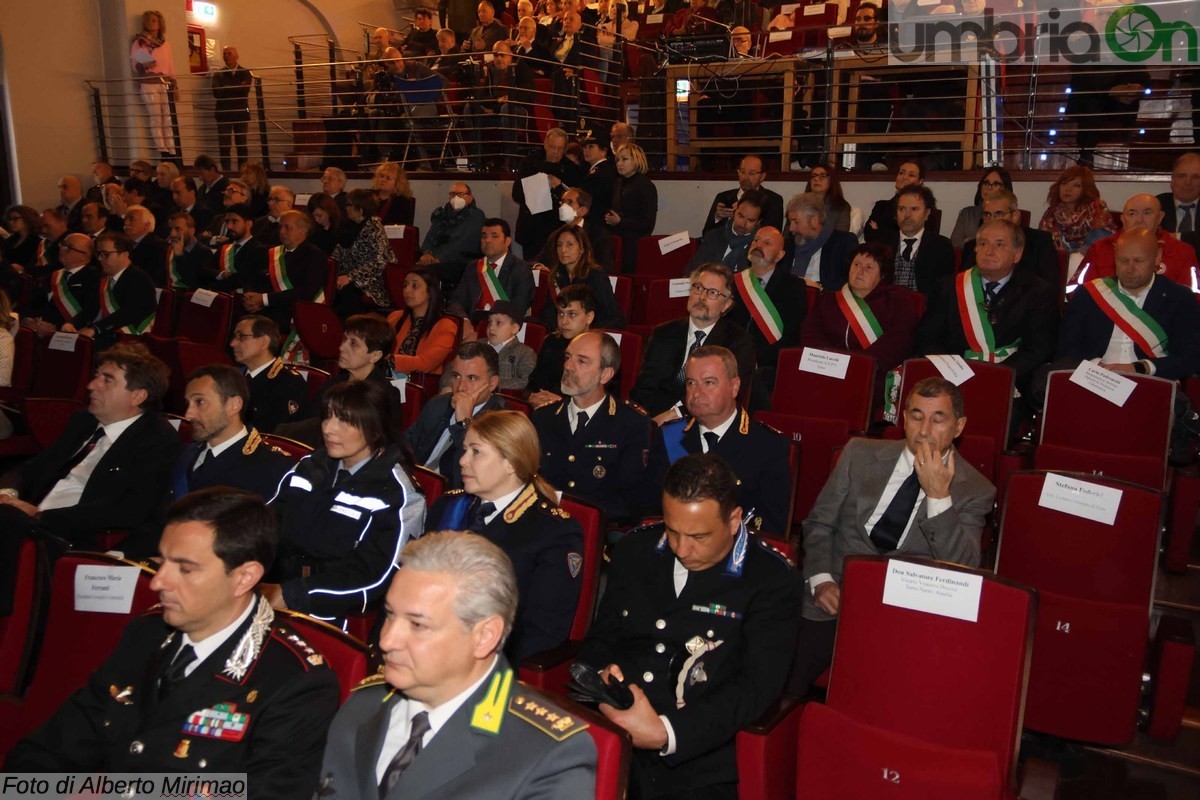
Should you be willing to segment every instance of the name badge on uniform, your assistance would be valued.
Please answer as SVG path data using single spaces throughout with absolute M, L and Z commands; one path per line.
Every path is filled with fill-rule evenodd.
M 182 728 L 185 733 L 228 741 L 240 742 L 244 737 L 250 721 L 250 714 L 236 712 L 236 703 L 220 703 L 211 708 L 193 712 Z

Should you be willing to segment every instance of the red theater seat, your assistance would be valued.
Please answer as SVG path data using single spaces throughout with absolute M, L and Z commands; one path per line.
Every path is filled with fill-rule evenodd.
M 846 420 L 814 418 L 776 412 L 759 411 L 754 413 L 754 418 L 778 430 L 799 445 L 799 462 L 793 499 L 792 518 L 793 526 L 801 524 L 808 515 L 816 498 L 832 471 L 835 451 L 844 446 L 850 439 L 850 429 Z
M 336 362 L 342 337 L 342 322 L 328 305 L 312 302 L 296 302 L 293 311 L 293 324 L 300 339 L 312 358 L 318 362 Z
M 0 694 L 18 694 L 32 660 L 35 635 L 41 623 L 40 602 L 46 578 L 41 566 L 44 561 L 37 544 L 32 539 L 23 539 L 18 552 L 15 580 L 12 586 L 12 612 L 0 618 Z
M 612 329 L 602 329 L 617 340 L 621 355 L 621 365 L 617 377 L 619 398 L 627 401 L 635 384 L 642 364 L 643 349 L 644 345 L 642 336 L 631 332 Z
M 208 307 L 196 302 L 195 292 L 188 292 L 180 306 L 175 334 L 177 338 L 210 344 L 217 347 L 224 347 L 228 342 L 233 303 L 232 295 L 218 292 Z
M 637 263 L 636 272 L 640 275 L 654 275 L 664 277 L 680 277 L 685 274 L 687 265 L 695 254 L 696 242 L 689 239 L 687 243 L 665 254 L 662 253 L 659 242 L 668 236 L 644 236 L 637 240 Z M 629 246 L 624 241 L 622 246 Z
M 276 611 L 276 615 L 281 615 L 313 649 L 322 655 L 330 668 L 337 674 L 340 691 L 340 701 L 344 702 L 350 694 L 351 689 L 366 677 L 368 672 L 368 648 L 364 643 L 327 623 L 293 611 Z
M 852 432 L 865 432 L 871 420 L 872 398 L 876 366 L 873 358 L 864 355 L 830 351 L 849 356 L 850 361 L 844 378 L 840 379 L 834 377 L 801 370 L 800 365 L 804 348 L 786 348 L 780 351 L 775 387 L 772 396 L 772 411 L 813 418 L 845 419 Z

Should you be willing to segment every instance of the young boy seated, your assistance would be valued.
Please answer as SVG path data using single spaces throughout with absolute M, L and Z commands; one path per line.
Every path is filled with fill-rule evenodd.
M 561 400 L 560 387 L 566 348 L 571 339 L 590 328 L 594 319 L 597 303 L 595 295 L 590 288 L 583 284 L 572 284 L 560 291 L 556 299 L 557 313 L 557 330 L 547 337 L 538 353 L 537 362 L 528 384 L 530 404 L 536 406 Z
M 499 390 L 524 392 L 537 360 L 537 355 L 534 350 L 517 338 L 523 323 L 520 311 L 512 301 L 499 301 L 489 310 L 487 320 L 487 341 L 497 352 L 499 360 Z

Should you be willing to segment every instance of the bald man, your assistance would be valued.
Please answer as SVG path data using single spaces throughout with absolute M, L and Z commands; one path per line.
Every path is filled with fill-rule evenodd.
M 315 301 L 322 297 L 326 283 L 327 259 L 324 253 L 307 239 L 314 223 L 308 214 L 293 209 L 285 212 L 280 216 L 278 232 L 280 246 L 270 248 L 267 255 L 267 270 L 257 277 L 251 288 L 243 293 L 242 304 L 247 313 L 267 315 L 285 332 L 290 330 L 293 305 L 300 301 Z
M 1159 199 L 1150 194 L 1138 193 L 1129 198 L 1124 205 L 1121 218 L 1123 231 L 1142 229 L 1149 231 L 1159 243 L 1159 261 L 1156 268 L 1158 273 L 1182 285 L 1189 287 L 1193 292 L 1200 291 L 1197 281 L 1197 255 L 1193 247 L 1178 240 L 1160 227 L 1164 217 Z M 1077 286 L 1091 279 L 1112 277 L 1115 273 L 1114 262 L 1116 243 L 1120 233 L 1093 243 L 1088 249 L 1083 261 L 1070 282 L 1069 291 L 1074 291 Z
M 1157 195 L 1164 214 L 1162 228 L 1168 232 L 1184 234 L 1200 232 L 1200 222 L 1197 218 L 1197 213 L 1200 209 L 1200 153 L 1193 152 L 1182 155 L 1176 160 L 1173 166 L 1170 187 L 1170 191 Z
M 253 80 L 250 71 L 240 66 L 238 49 L 228 45 L 222 52 L 225 69 L 212 73 L 212 90 L 215 100 L 215 114 L 221 165 L 231 170 L 248 160 L 247 131 L 250 118 L 248 96 Z M 236 149 L 237 161 L 230 161 L 231 149 Z
M 66 217 L 69 230 L 73 232 L 82 232 L 81 214 L 82 210 L 83 192 L 82 186 L 78 177 L 74 175 L 66 175 L 59 179 L 57 186 L 60 202 L 58 208 Z

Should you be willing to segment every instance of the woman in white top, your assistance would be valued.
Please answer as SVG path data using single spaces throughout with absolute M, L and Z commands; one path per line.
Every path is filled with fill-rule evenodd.
M 174 71 L 170 44 L 165 39 L 165 21 L 160 11 L 149 10 L 144 13 L 142 19 L 143 29 L 133 40 L 130 53 L 131 66 L 143 101 L 148 111 L 151 137 L 161 159 L 175 156 L 167 91 L 174 83 Z

